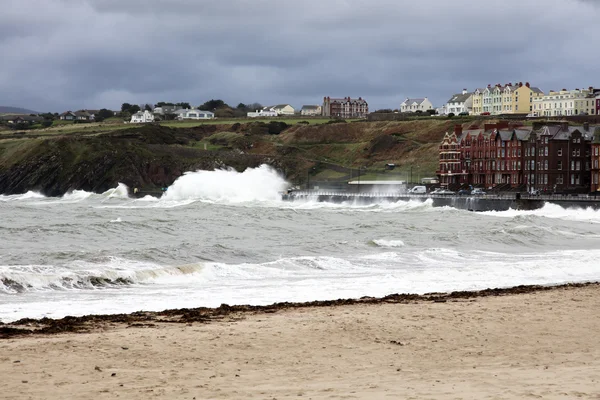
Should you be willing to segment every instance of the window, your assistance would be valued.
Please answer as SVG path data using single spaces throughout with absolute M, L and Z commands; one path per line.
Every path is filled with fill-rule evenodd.
M 544 154 L 545 152 L 545 156 L 548 156 L 548 148 L 546 145 L 545 149 Z
M 580 161 L 577 161 L 576 164 L 576 169 L 578 172 L 581 168 L 581 164 Z
M 576 169 L 574 168 L 575 166 L 575 162 L 573 161 L 571 161 L 571 170 L 572 170 Z
M 558 161 L 557 165 L 557 169 L 560 170 L 562 170 L 562 161 Z
M 562 185 L 563 183 L 563 176 L 561 175 L 557 177 L 556 180 L 556 184 L 558 184 Z
M 558 156 L 562 156 L 562 148 L 559 148 L 558 151 Z
M 545 164 L 543 165 L 545 165 L 544 169 L 547 170 L 548 170 L 548 160 L 545 160 Z
M 580 149 L 577 149 L 576 152 L 577 156 L 580 156 Z

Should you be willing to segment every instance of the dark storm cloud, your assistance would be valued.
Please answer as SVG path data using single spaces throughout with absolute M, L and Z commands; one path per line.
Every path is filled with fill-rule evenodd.
M 470 0 L 414 2 L 400 0 L 306 0 L 301 2 L 168 0 L 9 0 L 0 16 L 0 67 L 0 104 L 22 106 L 42 110 L 62 111 L 68 109 L 108 107 L 117 108 L 124 102 L 188 101 L 198 105 L 211 98 L 221 98 L 230 103 L 258 101 L 265 104 L 287 102 L 297 107 L 321 102 L 323 96 L 362 96 L 369 101 L 371 108 L 397 108 L 404 97 L 428 96 L 438 106 L 464 87 L 472 90 L 489 84 L 528 81 L 544 90 L 594 86 L 600 57 L 593 49 L 599 29 L 594 25 L 600 13 L 597 0 L 506 0 L 492 3 Z

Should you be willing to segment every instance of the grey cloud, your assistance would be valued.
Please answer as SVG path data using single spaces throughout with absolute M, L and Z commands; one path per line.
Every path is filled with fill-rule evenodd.
M 0 16 L 0 67 L 0 104 L 56 111 L 86 107 L 119 107 L 122 102 L 188 101 L 197 105 L 211 98 L 221 98 L 233 104 L 238 102 L 289 103 L 299 107 L 304 103 L 319 103 L 324 96 L 362 96 L 368 100 L 371 108 L 396 108 L 404 97 L 428 96 L 438 106 L 464 87 L 471 89 L 489 84 L 528 81 L 544 90 L 594 85 L 600 56 L 591 50 L 597 36 L 598 0 L 548 0 L 543 7 L 537 0 L 508 0 L 490 3 L 472 0 L 414 2 L 401 0 L 306 0 L 301 2 L 164 0 L 8 0 L 9 4 Z

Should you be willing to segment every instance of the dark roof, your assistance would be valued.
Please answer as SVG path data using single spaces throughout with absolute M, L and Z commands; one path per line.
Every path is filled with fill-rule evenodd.
M 321 106 L 315 105 L 303 105 L 302 108 L 304 110 L 316 110 Z
M 468 98 L 472 96 L 472 93 L 468 93 L 464 94 L 460 93 L 461 94 L 456 94 L 452 96 L 452 98 L 446 103 L 453 103 L 457 102 L 460 103 L 464 103 Z

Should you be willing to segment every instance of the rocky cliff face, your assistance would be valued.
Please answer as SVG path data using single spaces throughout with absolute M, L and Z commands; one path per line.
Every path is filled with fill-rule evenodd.
M 88 137 L 63 137 L 40 140 L 29 139 L 30 144 L 21 149 L 24 153 L 8 156 L 0 152 L 0 194 L 16 194 L 34 190 L 49 196 L 59 196 L 76 189 L 100 193 L 114 187 L 120 182 L 144 190 L 153 190 L 170 185 L 186 171 L 231 167 L 239 170 L 264 164 L 268 164 L 282 170 L 293 170 L 293 163 L 282 161 L 276 154 L 258 155 L 248 154 L 236 149 L 225 148 L 219 151 L 209 151 L 190 145 L 212 134 L 216 128 L 208 126 L 197 129 L 175 129 L 158 126 L 147 126 Z

